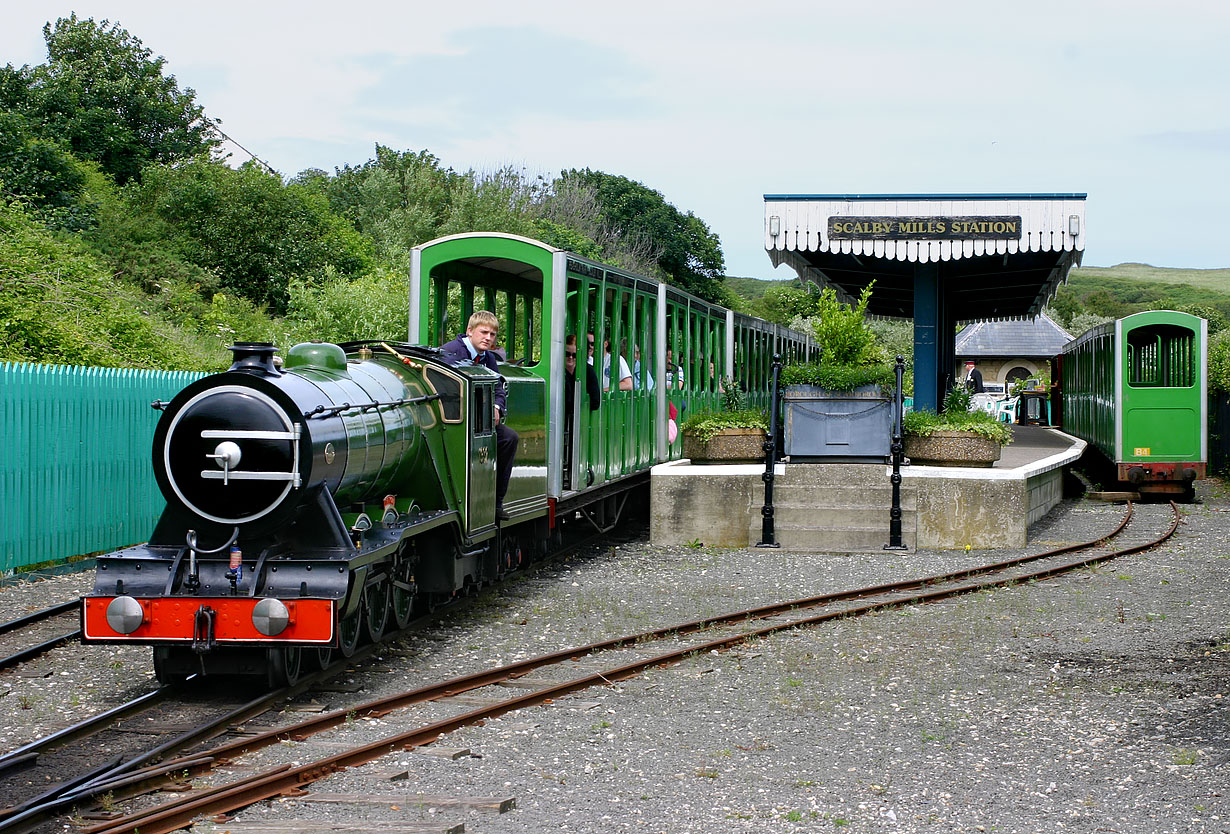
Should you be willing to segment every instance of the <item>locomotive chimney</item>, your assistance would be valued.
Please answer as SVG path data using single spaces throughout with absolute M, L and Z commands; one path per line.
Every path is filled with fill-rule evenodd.
M 277 377 L 283 374 L 275 365 L 274 356 L 277 349 L 272 343 L 260 342 L 239 342 L 229 348 L 234 354 L 233 363 L 228 370 L 235 371 L 244 371 L 260 375 Z

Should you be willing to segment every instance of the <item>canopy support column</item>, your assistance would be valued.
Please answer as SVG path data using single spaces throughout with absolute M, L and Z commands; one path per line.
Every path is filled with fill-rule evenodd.
M 945 340 L 943 330 L 945 322 L 944 303 L 938 264 L 934 262 L 914 264 L 914 410 L 938 411 L 943 394 L 945 381 L 941 363 L 943 355 L 951 352 L 953 341 L 951 334 Z

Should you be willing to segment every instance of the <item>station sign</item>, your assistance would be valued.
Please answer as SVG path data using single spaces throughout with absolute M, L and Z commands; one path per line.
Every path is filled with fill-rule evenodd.
M 1021 216 L 830 216 L 827 223 L 828 237 L 832 239 L 877 239 L 894 240 L 905 239 L 920 240 L 987 239 L 1020 239 L 1022 232 Z

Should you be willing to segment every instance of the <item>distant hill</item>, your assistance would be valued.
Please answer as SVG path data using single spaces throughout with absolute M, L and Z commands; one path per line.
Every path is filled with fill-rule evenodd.
M 1072 277 L 1096 279 L 1100 277 L 1172 284 L 1182 284 L 1204 288 L 1225 294 L 1230 294 L 1230 268 L 1210 269 L 1191 269 L 1156 267 L 1147 264 L 1131 263 L 1122 263 L 1111 267 L 1079 267 L 1073 270 Z
M 723 280 L 724 286 L 742 298 L 753 301 L 762 297 L 769 288 L 776 286 L 798 286 L 798 279 L 782 280 L 759 279 L 748 277 L 725 276 Z

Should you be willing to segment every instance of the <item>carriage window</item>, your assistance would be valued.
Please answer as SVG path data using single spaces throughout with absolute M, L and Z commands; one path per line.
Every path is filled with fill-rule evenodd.
M 1139 327 L 1127 336 L 1127 376 L 1129 386 L 1140 388 L 1168 388 L 1189 387 L 1194 384 L 1196 375 L 1195 344 L 1194 334 L 1188 329 L 1170 326 Z

